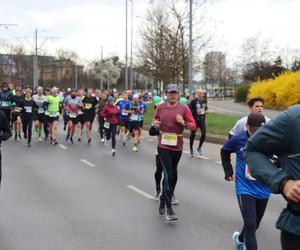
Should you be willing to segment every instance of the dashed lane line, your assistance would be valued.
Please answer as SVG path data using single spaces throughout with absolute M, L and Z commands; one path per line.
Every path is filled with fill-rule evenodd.
M 95 167 L 97 166 L 92 163 L 84 159 L 80 159 L 81 162 L 91 167 Z
M 136 187 L 132 185 L 127 185 L 126 187 L 131 190 L 139 194 L 148 199 L 154 199 L 154 196 L 151 195 Z
M 59 144 L 59 147 L 65 150 L 67 150 L 67 147 L 62 144 Z

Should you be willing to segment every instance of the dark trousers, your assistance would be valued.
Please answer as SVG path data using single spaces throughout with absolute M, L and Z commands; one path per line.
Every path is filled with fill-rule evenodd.
M 27 137 L 27 142 L 30 143 L 31 141 L 32 133 L 33 117 L 23 116 L 22 119 L 23 132 L 25 137 Z
M 115 149 L 116 143 L 116 136 L 117 128 L 117 124 L 112 124 L 111 122 L 110 125 L 109 129 L 106 129 L 105 134 L 106 132 L 106 139 L 109 140 L 110 140 L 111 137 L 112 140 L 112 149 Z
M 181 157 L 182 153 L 182 151 L 175 151 L 159 148 L 158 147 L 158 152 L 159 156 L 163 169 L 164 174 L 163 183 L 163 194 L 160 198 L 162 202 L 166 202 L 167 208 L 171 208 L 172 206 L 172 202 L 171 204 L 173 194 L 175 189 L 178 177 L 177 169 L 179 161 Z
M 268 199 L 258 199 L 250 195 L 238 195 L 237 197 L 241 213 L 243 218 L 244 224 L 242 231 L 239 237 L 239 241 L 244 242 L 247 250 L 257 250 L 256 231 L 258 228 L 261 220 L 264 214 L 268 201 Z
M 202 120 L 196 123 L 197 127 L 197 129 L 199 128 L 201 132 L 201 134 L 199 142 L 199 148 L 201 148 L 205 140 L 206 136 L 206 123 L 205 119 L 200 119 Z M 190 140 L 190 149 L 194 148 L 193 147 L 194 142 L 197 130 L 195 131 L 191 131 Z
M 156 161 L 156 170 L 154 175 L 156 187 L 157 194 L 158 193 L 161 191 L 161 181 L 163 169 L 160 159 L 158 154 L 157 153 L 155 157 Z
M 281 238 L 282 250 L 298 250 L 300 247 L 300 237 L 299 235 L 295 235 L 285 231 L 282 231 L 281 234 Z
M 100 138 L 102 139 L 104 136 L 104 126 L 105 120 L 104 122 L 104 117 L 100 116 L 98 116 L 99 128 Z

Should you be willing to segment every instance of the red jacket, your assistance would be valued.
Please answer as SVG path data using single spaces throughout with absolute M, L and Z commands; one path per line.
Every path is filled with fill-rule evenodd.
M 118 116 L 119 112 L 118 107 L 111 103 L 108 103 L 103 109 L 101 113 L 100 114 L 104 117 L 105 117 L 107 122 L 109 122 L 113 124 L 117 124 L 118 122 Z

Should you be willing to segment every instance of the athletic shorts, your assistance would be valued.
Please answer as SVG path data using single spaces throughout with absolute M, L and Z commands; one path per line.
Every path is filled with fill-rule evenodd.
M 80 114 L 77 116 L 78 122 L 79 124 L 80 122 L 82 126 L 85 122 L 85 118 L 84 114 Z
M 40 122 L 44 123 L 46 118 L 45 114 L 43 113 L 34 113 L 34 121 L 38 121 L 37 120 Z
M 124 127 L 128 128 L 128 120 L 119 120 L 119 125 L 120 127 Z
M 135 130 L 139 130 L 140 128 L 140 122 L 138 121 L 130 121 L 129 124 L 129 131 L 132 132 Z
M 19 112 L 20 113 L 14 112 L 13 111 L 11 115 L 12 121 L 13 123 L 17 121 L 18 117 L 21 117 L 21 113 Z
M 93 123 L 95 118 L 95 114 L 86 113 L 85 115 L 84 113 L 85 118 L 85 122 L 88 122 Z
M 69 122 L 70 120 L 73 124 L 77 124 L 78 122 L 78 117 L 74 118 L 72 118 L 68 116 L 67 117 L 67 121 Z
M 53 123 L 54 121 L 58 121 L 59 120 L 59 116 L 53 117 L 47 116 L 48 123 Z
M 140 120 L 142 121 L 139 121 L 139 127 L 142 128 L 144 123 L 144 120 Z

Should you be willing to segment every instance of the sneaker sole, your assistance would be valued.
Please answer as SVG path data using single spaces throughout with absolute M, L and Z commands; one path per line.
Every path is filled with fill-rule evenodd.
M 167 216 L 166 219 L 168 221 L 177 221 L 179 219 L 176 217 L 172 217 L 174 218 L 170 217 Z

